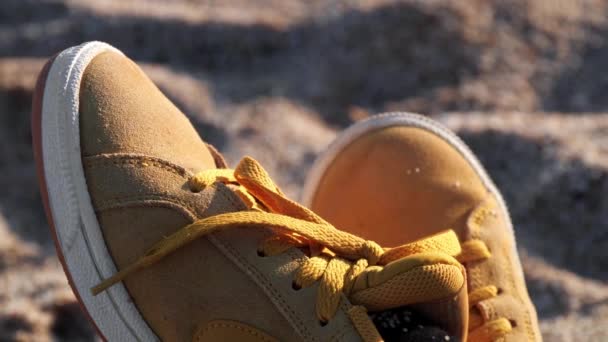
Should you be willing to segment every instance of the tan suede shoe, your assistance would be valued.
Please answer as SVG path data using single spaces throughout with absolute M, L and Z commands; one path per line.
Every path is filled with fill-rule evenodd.
M 364 238 L 376 241 L 385 246 L 396 246 L 428 236 L 449 228 L 457 231 L 463 247 L 463 253 L 456 258 L 465 264 L 468 276 L 470 312 L 469 341 L 482 341 L 503 340 L 510 341 L 540 341 L 536 312 L 528 294 L 515 244 L 513 229 L 504 200 L 478 161 L 464 143 L 446 128 L 427 118 L 413 114 L 391 113 L 373 117 L 356 124 L 344 132 L 315 163 L 305 186 L 303 203 L 340 229 L 347 230 Z
M 65 50 L 50 61 L 41 73 L 34 98 L 33 125 L 34 144 L 43 198 L 60 259 L 76 295 L 102 336 L 109 340 L 226 341 L 272 341 L 277 340 L 328 341 L 379 340 L 380 336 L 366 313 L 411 305 L 457 313 L 466 308 L 466 283 L 464 269 L 453 257 L 462 251 L 453 231 L 394 249 L 383 249 L 376 243 L 336 229 L 310 211 L 284 197 L 258 163 L 247 157 L 233 170 L 228 169 L 220 155 L 202 141 L 188 120 L 153 84 L 133 62 L 105 43 L 93 42 Z M 456 337 L 467 332 L 458 327 L 466 322 L 466 317 L 451 328 Z

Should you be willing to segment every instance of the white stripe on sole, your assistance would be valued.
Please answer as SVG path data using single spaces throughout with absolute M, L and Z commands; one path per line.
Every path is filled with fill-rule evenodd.
M 57 237 L 58 244 L 74 286 L 89 314 L 106 339 L 110 341 L 140 341 L 159 340 L 146 323 L 133 303 L 124 286 L 119 284 L 96 296 L 91 295 L 90 288 L 116 272 L 116 267 L 105 244 L 89 195 L 81 159 L 79 123 L 79 94 L 81 79 L 88 64 L 100 53 L 108 51 L 120 52 L 106 43 L 90 42 L 63 51 L 56 57 L 51 66 L 46 80 L 42 102 L 41 127 L 42 156 L 50 208 Z

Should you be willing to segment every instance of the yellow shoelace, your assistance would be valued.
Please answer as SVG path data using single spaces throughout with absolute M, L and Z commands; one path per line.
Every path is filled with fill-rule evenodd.
M 512 324 L 508 319 L 503 317 L 490 321 L 485 321 L 477 307 L 480 302 L 496 297 L 499 293 L 499 289 L 493 285 L 487 285 L 469 292 L 469 329 L 468 340 L 477 342 L 494 341 L 498 340 L 512 331 Z M 471 239 L 461 244 L 462 252 L 457 258 L 461 263 L 465 264 L 469 262 L 486 260 L 492 256 L 486 244 L 482 240 L 476 239 Z M 473 218 L 474 222 L 477 227 L 483 222 L 484 216 L 490 214 L 486 208 L 475 213 Z
M 308 209 L 285 197 L 266 172 L 254 159 L 245 157 L 234 170 L 216 169 L 200 172 L 190 180 L 190 187 L 195 192 L 220 183 L 228 184 L 242 199 L 251 210 L 216 215 L 198 220 L 159 242 L 133 263 L 91 289 L 94 295 L 101 292 L 141 269 L 152 265 L 176 250 L 194 240 L 217 231 L 233 227 L 270 228 L 277 234 L 262 243 L 257 252 L 269 256 L 284 252 L 289 248 L 298 247 L 306 250 L 309 256 L 296 273 L 294 283 L 294 288 L 304 288 L 319 282 L 316 306 L 316 315 L 322 324 L 326 323 L 337 313 L 342 293 L 349 297 L 356 278 L 372 265 L 384 265 L 412 254 L 440 252 L 455 255 L 461 252 L 456 234 L 451 231 L 396 248 L 384 249 L 377 244 L 337 229 Z M 367 315 L 365 307 L 355 305 L 349 310 L 348 315 L 365 341 L 377 341 L 381 338 Z M 412 300 L 438 297 L 434 287 L 422 288 L 418 287 L 410 290 Z M 427 283 L 438 282 L 437 277 L 430 275 Z

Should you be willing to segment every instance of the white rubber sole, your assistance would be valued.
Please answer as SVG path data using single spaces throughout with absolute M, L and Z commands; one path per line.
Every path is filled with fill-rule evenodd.
M 81 79 L 86 68 L 93 58 L 103 52 L 109 51 L 120 52 L 106 43 L 90 42 L 63 51 L 55 59 L 50 67 L 44 88 L 41 113 L 41 135 L 43 170 L 47 185 L 48 205 L 53 220 L 58 248 L 63 257 L 65 271 L 71 276 L 73 289 L 78 292 L 81 301 L 104 338 L 110 341 L 142 341 L 159 340 L 154 333 L 145 322 L 122 284 L 118 284 L 94 297 L 89 289 L 104 279 L 116 273 L 117 269 L 107 248 L 92 205 L 85 178 L 81 158 L 79 123 L 79 95 Z
M 515 242 L 515 234 L 506 203 L 501 194 L 477 158 L 466 144 L 448 128 L 429 118 L 417 114 L 400 112 L 394 112 L 377 115 L 358 122 L 341 133 L 315 161 L 306 179 L 302 194 L 302 204 L 310 208 L 321 180 L 327 169 L 338 155 L 349 145 L 358 138 L 372 131 L 392 126 L 402 126 L 415 127 L 426 130 L 440 137 L 455 148 L 473 168 L 484 184 L 498 200 L 499 205 L 507 220 L 507 226 Z M 515 270 L 523 277 L 523 271 L 515 243 L 513 247 L 513 254 L 516 258 Z

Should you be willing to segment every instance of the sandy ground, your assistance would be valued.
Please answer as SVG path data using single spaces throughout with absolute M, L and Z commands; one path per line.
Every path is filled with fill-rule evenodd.
M 546 341 L 608 341 L 608 160 L 608 79 L 604 74 L 608 58 L 607 1 L 437 1 L 322 1 L 233 0 L 223 1 L 44 1 L 4 0 L 0 6 L 0 340 L 95 340 L 95 335 L 78 308 L 56 258 L 38 195 L 31 150 L 29 119 L 31 95 L 37 73 L 48 56 L 64 48 L 92 39 L 108 41 L 140 62 L 159 87 L 187 113 L 203 137 L 218 147 L 233 164 L 245 153 L 260 160 L 289 195 L 297 198 L 307 170 L 316 156 L 341 128 L 360 118 L 386 110 L 405 110 L 426 113 L 457 131 L 477 153 L 505 195 L 512 211 L 528 284 L 541 319 L 541 327 Z

